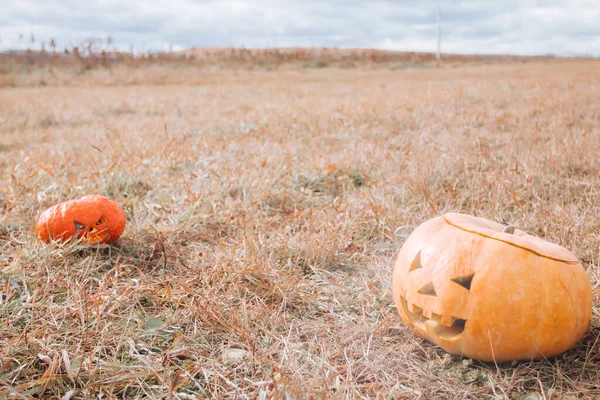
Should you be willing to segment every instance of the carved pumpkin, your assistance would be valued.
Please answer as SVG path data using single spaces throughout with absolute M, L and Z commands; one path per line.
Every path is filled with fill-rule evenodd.
M 36 227 L 36 233 L 39 239 L 44 242 L 49 242 L 53 240 L 62 241 L 77 239 L 83 243 L 90 244 L 112 243 L 117 240 L 124 230 L 126 223 L 126 217 L 120 205 L 105 197 L 97 195 L 88 195 L 76 200 L 66 201 L 49 208 L 40 215 Z
M 545 358 L 560 354 L 578 342 L 585 332 L 590 322 L 592 306 L 591 285 L 584 269 L 575 256 L 565 248 L 519 230 L 504 232 L 505 226 L 482 218 L 456 213 L 449 213 L 423 223 L 408 238 L 400 250 L 393 274 L 393 296 L 402 319 L 417 335 L 434 343 L 450 353 L 484 361 L 504 361 Z

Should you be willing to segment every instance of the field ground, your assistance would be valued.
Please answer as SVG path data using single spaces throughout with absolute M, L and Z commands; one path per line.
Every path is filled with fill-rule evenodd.
M 277 70 L 200 70 L 188 65 L 100 68 L 87 71 L 36 69 L 16 75 L 1 74 L 0 105 L 0 398 L 174 398 L 462 398 L 579 399 L 600 397 L 600 64 L 581 60 L 388 68 L 312 68 Z M 413 226 L 447 211 L 461 211 L 512 224 L 571 249 L 583 261 L 595 292 L 592 326 L 579 344 L 558 359 L 498 365 L 461 360 L 411 335 L 398 316 L 390 292 L 393 258 Z M 94 248 L 42 246 L 34 238 L 33 227 L 39 212 L 55 203 L 90 193 L 106 194 L 124 205 L 129 221 L 124 235 L 115 246 Z

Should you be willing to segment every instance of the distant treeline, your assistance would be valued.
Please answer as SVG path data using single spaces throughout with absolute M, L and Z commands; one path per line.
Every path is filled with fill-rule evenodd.
M 107 67 L 117 64 L 124 63 L 134 66 L 149 63 L 185 63 L 205 65 L 245 67 L 252 66 L 278 66 L 284 64 L 300 64 L 304 66 L 320 68 L 329 66 L 350 67 L 368 64 L 400 64 L 423 65 L 439 63 L 434 53 L 407 52 L 371 49 L 317 48 L 266 48 L 262 49 L 230 48 L 193 48 L 181 51 L 137 52 L 133 47 L 128 51 L 119 51 L 112 47 L 112 38 L 104 40 L 94 39 L 59 50 L 53 39 L 48 46 L 43 44 L 39 50 L 8 50 L 0 53 L 0 61 L 16 65 L 48 65 L 81 66 L 87 69 Z M 440 62 L 509 62 L 556 58 L 552 55 L 538 56 L 489 55 L 443 54 Z

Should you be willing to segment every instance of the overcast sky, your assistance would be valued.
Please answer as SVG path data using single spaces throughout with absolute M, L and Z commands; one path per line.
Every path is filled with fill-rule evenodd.
M 240 46 L 249 47 L 316 46 L 360 47 L 415 51 L 436 51 L 436 4 L 441 7 L 442 51 L 458 53 L 486 53 L 584 55 L 600 56 L 600 0 L 537 1 L 533 0 L 441 0 L 371 1 L 349 0 L 272 0 L 222 1 L 200 0 L 67 0 L 56 1 L 36 0 L 0 0 L 0 49 L 29 47 L 33 33 L 37 49 L 41 42 L 55 38 L 59 48 L 90 38 L 112 37 L 114 44 L 126 50 L 132 45 L 137 49 L 164 50 L 170 48 Z

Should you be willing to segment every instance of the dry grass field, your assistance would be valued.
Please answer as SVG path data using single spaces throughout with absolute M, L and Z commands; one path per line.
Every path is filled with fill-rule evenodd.
M 198 68 L 184 63 L 77 70 L 44 66 L 0 73 L 0 110 L 0 398 L 89 399 L 311 398 L 436 399 L 600 399 L 600 63 L 581 59 L 526 62 L 423 65 L 261 69 Z M 463 212 L 510 224 L 569 248 L 583 261 L 595 292 L 591 327 L 578 345 L 556 359 L 495 365 L 457 358 L 412 335 L 400 320 L 391 296 L 391 273 L 395 254 L 415 225 L 447 211 Z M 36 242 L 33 229 L 38 214 L 53 203 L 91 193 L 107 195 L 124 205 L 129 223 L 123 236 L 115 245 L 94 247 L 42 245 Z

